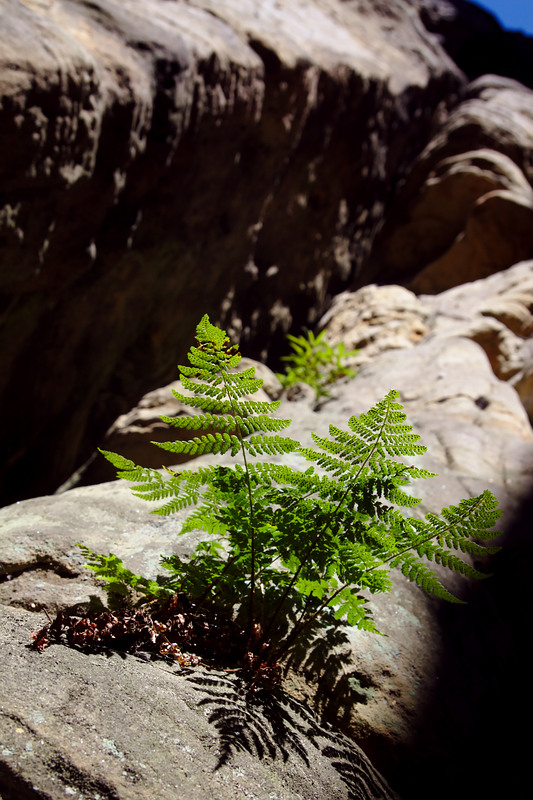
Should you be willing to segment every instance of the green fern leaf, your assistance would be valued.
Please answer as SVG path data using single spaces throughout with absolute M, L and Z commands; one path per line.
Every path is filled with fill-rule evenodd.
M 206 453 L 240 455 L 240 464 L 165 472 L 141 467 L 124 457 L 102 450 L 137 496 L 159 504 L 152 514 L 168 515 L 193 506 L 180 532 L 203 530 L 207 535 L 187 561 L 174 556 L 162 557 L 161 563 L 170 576 L 151 581 L 128 571 L 115 555 L 102 556 L 85 549 L 89 567 L 120 592 L 136 591 L 148 598 L 183 590 L 196 598 L 207 598 L 235 611 L 236 619 L 245 622 L 249 633 L 247 647 L 255 647 L 259 656 L 268 638 L 279 641 L 267 658 L 279 659 L 307 625 L 322 614 L 331 624 L 343 622 L 376 633 L 367 595 L 392 591 L 391 568 L 396 568 L 429 594 L 458 603 L 431 568 L 432 562 L 471 579 L 483 577 L 461 554 L 478 556 L 498 550 L 484 544 L 496 535 L 493 529 L 500 514 L 495 497 L 488 491 L 421 519 L 407 516 L 402 509 L 414 507 L 421 501 L 411 493 L 411 481 L 435 475 L 406 461 L 426 451 L 409 424 L 394 389 L 365 414 L 349 417 L 347 430 L 331 425 L 327 436 L 312 435 L 313 447 L 303 447 L 291 438 L 280 435 L 290 421 L 274 417 L 280 402 L 255 401 L 251 396 L 262 384 L 252 368 L 238 372 L 241 356 L 224 331 L 212 325 L 206 314 L 197 326 L 196 345 L 189 350 L 188 365 L 179 367 L 183 391 L 173 391 L 176 398 L 195 413 L 161 418 L 184 437 L 176 442 L 153 443 L 169 452 L 194 457 Z M 324 340 L 320 336 L 294 341 L 296 356 L 305 359 Z M 294 451 L 313 464 L 302 471 L 271 459 Z M 254 645 L 252 633 L 260 621 L 264 633 Z M 318 376 L 324 364 L 317 362 Z M 317 391 L 323 389 L 317 376 Z

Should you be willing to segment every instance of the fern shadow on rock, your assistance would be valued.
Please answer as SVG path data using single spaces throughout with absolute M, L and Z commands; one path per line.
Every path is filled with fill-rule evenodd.
M 285 677 L 290 679 L 291 673 L 299 684 L 301 678 L 309 688 L 310 702 L 315 713 L 325 720 L 344 731 L 349 732 L 354 705 L 358 703 L 366 704 L 373 687 L 368 682 L 367 676 L 361 676 L 354 667 L 353 656 L 349 647 L 349 638 L 343 625 L 331 625 L 325 628 L 317 624 L 305 631 L 293 648 L 285 666 Z
M 281 689 L 259 691 L 247 699 L 248 683 L 236 675 L 210 674 L 189 670 L 185 678 L 202 696 L 197 705 L 209 707 L 209 721 L 216 729 L 219 739 L 219 757 L 216 770 L 227 764 L 235 753 L 245 751 L 258 758 L 281 759 L 285 762 L 294 755 L 301 759 L 306 767 L 310 769 L 317 752 L 330 763 L 347 789 L 350 800 L 392 800 L 397 797 L 358 746 L 326 723 L 319 723 L 308 708 Z
M 206 675 L 195 670 L 186 679 L 205 694 L 197 705 L 210 707 L 209 720 L 217 730 L 219 737 L 220 751 L 217 769 L 226 764 L 235 751 L 245 751 L 262 759 L 268 756 L 273 760 L 280 757 L 287 762 L 290 750 L 297 753 L 309 767 L 309 758 L 305 747 L 302 742 L 302 736 L 308 735 L 308 730 L 301 725 L 298 720 L 292 719 L 279 699 L 284 693 L 259 691 L 252 701 L 246 699 L 248 682 L 237 676 L 227 677 L 219 673 Z

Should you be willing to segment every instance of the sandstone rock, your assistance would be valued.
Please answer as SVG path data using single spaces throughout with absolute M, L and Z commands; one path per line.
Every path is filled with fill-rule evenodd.
M 516 360 L 521 363 L 521 367 L 513 375 L 510 382 L 517 392 L 533 426 L 533 342 L 529 339 L 518 352 L 518 356 Z
M 150 390 L 175 379 L 175 365 L 185 353 L 195 325 L 203 312 L 242 335 L 251 356 L 261 357 L 290 328 L 317 320 L 328 293 L 348 285 L 352 272 L 362 266 L 381 220 L 390 189 L 428 139 L 433 111 L 456 92 L 464 78 L 408 4 L 396 0 L 390 3 L 295 0 L 259 4 L 253 0 L 98 0 L 94 2 L 0 0 L 0 90 L 2 109 L 0 172 L 2 176 L 1 247 L 0 415 L 21 421 L 5 431 L 0 482 L 3 501 L 53 490 L 87 459 L 111 423 Z
M 390 349 L 398 349 L 412 346 L 421 340 L 428 332 L 426 321 L 428 312 L 412 291 L 396 285 L 378 286 L 371 284 L 355 292 L 344 292 L 334 298 L 329 309 L 320 321 L 320 325 L 327 333 L 328 341 L 335 344 L 341 341 L 350 349 L 361 349 L 358 354 L 346 361 L 356 366 L 369 362 L 378 354 Z
M 309 711 L 289 697 L 272 698 L 266 703 L 247 704 L 239 681 L 225 672 L 197 670 L 190 674 L 163 662 L 146 662 L 137 657 L 99 654 L 88 655 L 57 645 L 40 654 L 28 650 L 27 643 L 36 615 L 19 609 L 4 609 L 2 617 L 3 659 L 1 664 L 3 692 L 0 722 L 0 784 L 2 799 L 13 800 L 40 796 L 54 798 L 73 796 L 82 800 L 111 797 L 121 800 L 175 800 L 176 796 L 202 800 L 210 796 L 226 800 L 252 796 L 258 800 L 342 800 L 354 797 L 371 800 L 393 800 L 394 796 L 360 749 L 345 737 L 317 723 Z
M 360 744 L 397 791 L 414 800 L 427 796 L 427 784 L 436 773 L 440 776 L 431 796 L 440 800 L 453 795 L 464 800 L 476 790 L 491 798 L 491 789 L 508 779 L 505 765 L 494 764 L 486 781 L 471 760 L 482 756 L 472 742 L 496 738 L 499 732 L 486 721 L 482 736 L 475 722 L 486 703 L 502 710 L 509 662 L 519 657 L 520 641 L 510 639 L 506 616 L 495 612 L 490 580 L 474 587 L 458 576 L 449 583 L 470 606 L 446 609 L 398 576 L 392 597 L 376 597 L 373 602 L 383 638 L 355 630 L 320 639 L 291 670 L 285 687 L 295 698 L 304 698 L 319 714 L 341 726 Z M 339 384 L 334 395 L 316 413 L 306 404 L 284 400 L 279 415 L 295 419 L 289 434 L 308 442 L 312 430 L 323 435 L 330 424 L 345 426 L 348 416 L 362 412 L 392 388 L 398 388 L 409 419 L 430 451 L 415 461 L 440 475 L 413 488 L 423 499 L 421 513 L 455 503 L 462 497 L 491 488 L 505 511 L 503 529 L 508 532 L 511 520 L 533 477 L 533 433 L 515 390 L 495 376 L 488 359 L 479 344 L 443 331 L 417 344 L 380 353 L 362 367 L 356 379 Z M 146 506 L 133 498 L 125 486 L 112 483 L 77 489 L 58 496 L 25 501 L 0 511 L 2 572 L 12 578 L 0 584 L 0 601 L 4 606 L 36 609 L 86 603 L 96 591 L 91 578 L 84 577 L 75 543 L 80 540 L 95 550 L 116 552 L 132 570 L 156 575 L 159 552 L 190 553 L 199 535 L 177 536 L 184 513 L 169 518 L 151 517 Z M 102 738 L 113 739 L 119 752 L 126 754 L 123 725 L 113 717 L 111 729 L 99 720 L 93 722 Z M 76 685 L 93 686 L 78 653 L 58 660 L 72 669 Z M 118 661 L 111 658 L 106 669 L 106 692 L 117 691 L 130 661 L 115 675 L 110 668 Z M 135 665 L 135 682 L 157 688 L 157 696 L 166 697 L 167 684 L 159 684 L 157 666 L 144 684 Z M 512 582 L 512 574 L 492 563 L 497 579 Z M 506 555 L 513 554 L 514 543 L 502 537 Z M 29 627 L 38 628 L 45 621 L 35 613 Z M 99 754 L 90 733 L 88 747 Z M 56 648 L 44 655 L 57 660 Z M 136 770 L 136 755 L 126 766 Z M 143 698 L 138 725 L 145 712 Z M 35 735 L 44 738 L 34 722 Z M 66 749 L 68 763 L 73 751 Z
M 495 375 L 515 386 L 531 420 L 529 375 L 532 358 L 530 338 L 533 330 L 533 261 L 518 263 L 509 269 L 486 278 L 461 285 L 435 295 L 417 295 L 403 287 L 369 285 L 355 292 L 345 292 L 335 298 L 320 323 L 332 344 L 342 340 L 352 347 L 361 347 L 361 351 L 350 362 L 357 367 L 370 362 L 378 355 L 388 350 L 411 347 L 422 341 L 440 337 L 446 340 L 452 335 L 474 341 L 483 348 Z
M 531 123 L 533 92 L 520 84 L 494 76 L 484 76 L 471 84 L 463 97 L 416 162 L 411 173 L 398 193 L 369 261 L 369 269 L 379 274 L 382 282 L 406 282 L 416 293 L 436 293 L 463 282 L 475 280 L 506 268 L 533 255 L 533 243 L 531 222 L 533 210 L 532 172 L 525 154 L 533 145 L 533 127 Z
M 482 278 L 502 270 L 522 260 L 533 257 L 533 191 L 528 199 L 509 191 L 494 191 L 486 194 L 475 203 L 465 222 L 464 230 L 455 240 L 445 253 L 422 270 L 409 284 L 413 291 L 435 293 L 453 285 Z
M 529 341 L 533 327 L 533 261 L 519 263 L 508 270 L 478 281 L 454 288 L 435 296 L 423 296 L 418 299 L 428 311 L 428 326 L 434 335 L 449 335 L 452 331 L 457 335 L 472 339 L 483 347 L 497 376 L 505 380 L 511 379 L 528 367 L 531 361 L 531 352 Z
M 396 788 L 407 797 L 424 798 L 430 782 L 432 798 L 476 796 L 477 791 L 495 800 L 504 791 L 507 771 L 496 766 L 487 779 L 473 766 L 487 756 L 475 743 L 498 737 L 501 723 L 509 731 L 518 730 L 518 721 L 505 693 L 514 671 L 507 665 L 521 660 L 520 638 L 513 641 L 502 615 L 496 609 L 491 581 L 468 587 L 461 579 L 453 582 L 454 589 L 468 602 L 468 607 L 444 607 L 430 600 L 399 577 L 392 599 L 374 598 L 380 628 L 387 638 L 374 637 L 351 629 L 347 633 L 347 641 L 337 641 L 309 656 L 307 663 L 293 678 L 296 689 L 330 719 L 340 719 Z M 490 364 L 480 346 L 463 338 L 437 337 L 409 348 L 386 351 L 362 366 L 356 379 L 337 388 L 337 399 L 325 405 L 318 416 L 336 425 L 351 413 L 359 413 L 390 387 L 397 387 L 409 418 L 430 450 L 419 462 L 440 476 L 415 487 L 415 494 L 424 498 L 421 513 L 457 502 L 458 498 L 482 491 L 489 486 L 506 510 L 502 528 L 506 532 L 522 497 L 528 496 L 533 479 L 533 433 L 516 394 L 509 385 L 494 378 Z M 505 752 L 511 753 L 516 790 L 523 792 L 528 779 L 516 756 L 517 737 L 512 734 Z M 517 585 L 511 596 L 498 596 L 511 616 L 526 601 Z M 499 580 L 511 586 L 514 575 L 497 562 L 491 565 Z M 514 552 L 506 535 L 501 541 L 507 557 Z M 494 707 L 494 718 L 489 722 L 484 708 Z

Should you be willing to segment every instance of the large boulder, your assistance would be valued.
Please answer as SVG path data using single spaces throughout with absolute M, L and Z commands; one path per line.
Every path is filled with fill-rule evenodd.
M 429 138 L 434 109 L 452 101 L 464 78 L 409 4 L 318 0 L 291 0 L 259 4 L 254 0 L 99 0 L 89 3 L 78 0 L 0 0 L 0 97 L 1 250 L 0 415 L 10 423 L 3 436 L 0 501 L 51 491 L 89 457 L 100 434 L 146 392 L 175 378 L 175 367 L 200 316 L 206 311 L 244 338 L 250 356 L 262 356 L 289 328 L 318 319 L 328 293 L 344 286 L 362 266 L 381 222 L 391 189 Z
M 417 295 L 403 286 L 370 284 L 355 292 L 344 292 L 336 297 L 319 323 L 333 344 L 342 341 L 350 349 L 359 349 L 358 353 L 348 360 L 356 368 L 371 361 L 381 352 L 415 346 L 419 342 L 441 337 L 457 336 L 473 340 L 483 348 L 495 375 L 504 381 L 510 381 L 516 388 L 531 420 L 528 376 L 531 370 L 531 335 L 533 331 L 533 261 L 526 261 L 482 279 L 460 285 L 434 295 Z
M 0 793 L 3 800 L 74 797 L 84 800 L 111 798 L 115 800 L 173 800 L 177 797 L 203 800 L 207 797 L 229 800 L 250 796 L 259 800 L 394 800 L 395 796 L 356 744 L 327 726 L 320 725 L 308 710 L 283 692 L 262 702 L 246 703 L 244 686 L 234 675 L 214 670 L 181 671 L 164 662 L 147 662 L 133 656 L 123 658 L 101 654 L 88 655 L 56 645 L 41 655 L 28 650 L 27 643 L 36 615 L 13 608 L 3 610 L 1 626 L 3 647 L 2 670 L 3 695 L 0 722 Z
M 489 488 L 504 508 L 502 553 L 480 567 L 493 571 L 495 577 L 474 585 L 462 577 L 448 576 L 449 586 L 469 605 L 449 606 L 428 596 L 398 575 L 392 595 L 372 599 L 382 638 L 353 628 L 339 631 L 335 637 L 321 635 L 310 648 L 297 654 L 285 681 L 291 697 L 306 701 L 316 714 L 340 727 L 358 743 L 397 791 L 413 800 L 425 798 L 430 784 L 432 798 L 499 797 L 508 785 L 521 798 L 527 764 L 518 758 L 519 702 L 509 703 L 506 691 L 530 641 L 515 635 L 529 601 L 521 554 L 531 546 L 530 532 L 523 525 L 519 536 L 513 532 L 512 520 L 530 489 L 533 472 L 533 432 L 520 398 L 509 382 L 498 377 L 482 345 L 461 330 L 468 306 L 450 292 L 447 314 L 432 317 L 431 297 L 419 300 L 402 289 L 388 292 L 392 326 L 400 338 L 383 336 L 388 346 L 360 365 L 358 377 L 338 385 L 330 398 L 316 410 L 308 400 L 283 400 L 279 416 L 292 417 L 291 436 L 308 442 L 312 431 L 325 435 L 330 424 L 345 426 L 349 416 L 366 410 L 392 388 L 397 388 L 409 418 L 429 450 L 415 462 L 439 474 L 413 488 L 422 501 L 420 512 L 434 511 Z M 159 553 L 190 553 L 201 534 L 178 535 L 185 512 L 166 518 L 150 516 L 148 506 L 133 498 L 124 484 L 108 483 L 73 490 L 57 496 L 27 500 L 1 510 L 2 573 L 10 578 L 0 583 L 0 600 L 11 616 L 14 608 L 32 611 L 33 621 L 26 626 L 36 628 L 46 622 L 40 611 L 87 605 L 91 595 L 102 593 L 85 570 L 75 543 L 80 541 L 94 549 L 118 554 L 133 571 L 157 574 Z M 487 285 L 473 284 L 471 307 L 509 309 L 499 316 L 518 332 L 528 330 L 522 305 L 509 304 L 493 276 Z M 354 295 L 354 311 L 348 323 L 349 296 L 339 303 L 339 326 L 350 343 L 362 334 Z M 493 756 L 489 770 L 483 771 L 486 741 L 498 741 L 501 728 L 507 731 L 499 759 Z M 531 272 L 531 264 L 519 265 L 508 281 L 509 295 Z M 114 735 L 100 733 L 123 753 L 122 726 L 114 719 Z M 374 318 L 383 327 L 384 312 L 378 301 Z M 399 319 L 393 304 L 412 308 Z M 21 716 L 27 729 L 33 706 Z M 335 329 L 335 314 L 327 322 L 332 336 Z M 77 654 L 75 677 L 83 667 Z M 367 308 L 370 287 L 365 287 Z M 350 338 L 351 323 L 357 333 Z

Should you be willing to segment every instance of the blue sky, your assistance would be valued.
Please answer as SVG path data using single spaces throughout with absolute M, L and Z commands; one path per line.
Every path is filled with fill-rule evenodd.
M 533 35 L 533 0 L 473 0 L 479 5 L 492 12 L 498 19 L 504 28 L 512 30 L 518 30 Z

